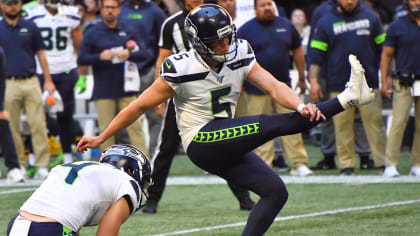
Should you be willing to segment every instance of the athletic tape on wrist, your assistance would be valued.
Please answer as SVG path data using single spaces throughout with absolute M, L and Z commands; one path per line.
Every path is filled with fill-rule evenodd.
M 297 107 L 297 111 L 300 113 L 302 113 L 302 111 L 305 106 L 305 104 L 299 104 Z

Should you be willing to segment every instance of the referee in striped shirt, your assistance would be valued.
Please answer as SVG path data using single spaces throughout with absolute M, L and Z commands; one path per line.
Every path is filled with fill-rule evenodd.
M 153 167 L 152 177 L 155 183 L 148 188 L 149 196 L 142 212 L 153 214 L 157 213 L 157 206 L 162 196 L 165 186 L 171 164 L 181 142 L 176 122 L 176 115 L 173 101 L 171 98 L 167 103 L 157 106 L 156 111 L 159 115 L 163 116 L 162 126 L 159 141 L 152 159 Z M 160 39 L 158 44 L 159 48 L 159 56 L 156 62 L 155 80 L 159 77 L 160 69 L 164 60 L 172 54 L 189 51 L 192 47 L 184 28 L 184 21 L 190 10 L 198 6 L 203 4 L 203 0 L 182 0 L 186 8 L 178 12 L 167 18 L 162 25 Z M 238 186 L 228 183 L 231 190 L 239 201 L 240 206 L 240 210 L 251 210 L 255 204 L 251 199 L 248 191 Z

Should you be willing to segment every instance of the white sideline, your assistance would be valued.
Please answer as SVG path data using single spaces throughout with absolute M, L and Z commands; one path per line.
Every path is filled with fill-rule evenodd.
M 363 184 L 386 183 L 420 183 L 420 177 L 404 175 L 398 177 L 392 178 L 388 178 L 378 175 L 360 175 L 348 176 L 326 175 L 318 175 L 303 177 L 299 177 L 286 175 L 281 177 L 286 184 Z M 169 185 L 194 185 L 217 184 L 224 184 L 227 182 L 225 180 L 217 176 L 209 175 L 204 176 L 172 176 L 168 178 L 167 183 Z M 14 187 L 21 186 L 19 187 L 39 186 L 42 182 L 41 180 L 37 180 L 31 179 L 25 181 L 25 183 L 20 183 L 12 185 L 7 184 L 5 178 L 0 181 L 0 187 Z
M 392 202 L 381 204 L 366 206 L 355 207 L 324 211 L 320 212 L 316 212 L 298 215 L 287 216 L 279 217 L 275 218 L 275 222 L 295 219 L 306 218 L 317 216 L 333 215 L 336 214 L 355 211 L 368 210 L 396 206 L 419 203 L 420 199 L 416 199 L 414 200 L 400 201 L 396 202 Z M 149 236 L 165 236 L 185 234 L 203 231 L 207 231 L 225 228 L 229 228 L 241 226 L 245 226 L 246 222 L 238 222 L 236 223 L 228 224 L 196 228 L 178 231 L 170 232 L 160 234 L 146 235 Z

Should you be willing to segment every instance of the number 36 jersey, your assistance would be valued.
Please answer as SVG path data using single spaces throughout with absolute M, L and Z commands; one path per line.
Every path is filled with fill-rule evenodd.
M 246 78 L 248 73 L 256 62 L 254 53 L 247 41 L 239 39 L 236 56 L 233 60 L 224 63 L 218 72 L 216 72 L 208 66 L 195 50 L 191 50 L 185 53 L 177 54 L 171 56 L 166 59 L 162 65 L 161 72 L 161 76 L 175 92 L 174 102 L 176 107 L 177 118 L 177 122 L 185 151 L 196 134 L 202 127 L 215 118 L 233 118 L 235 113 L 237 100 L 240 94 L 243 83 Z
M 82 161 L 58 166 L 52 169 L 46 180 L 42 184 L 23 205 L 20 210 L 26 211 L 32 214 L 39 215 L 51 218 L 71 229 L 76 232 L 80 230 L 82 226 L 89 226 L 98 225 L 102 217 L 108 208 L 114 203 L 123 197 L 127 200 L 132 215 L 136 211 L 140 204 L 142 196 L 140 187 L 134 179 L 124 172 L 108 164 L 95 162 Z
M 72 35 L 73 30 L 80 25 L 80 20 L 79 9 L 74 6 L 64 6 L 66 5 L 59 6 L 57 15 L 53 15 L 48 12 L 44 5 L 40 5 L 27 9 L 27 19 L 34 21 L 40 30 L 41 34 L 46 50 L 45 50 L 50 73 L 55 74 L 62 73 L 73 69 L 77 67 L 75 50 Z M 38 60 L 37 59 L 37 73 L 41 75 L 42 71 Z

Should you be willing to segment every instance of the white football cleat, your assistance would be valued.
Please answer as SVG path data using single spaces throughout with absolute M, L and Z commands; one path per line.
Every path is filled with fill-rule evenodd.
M 8 173 L 6 183 L 8 184 L 23 183 L 24 181 L 24 176 L 21 171 L 20 168 L 12 168 Z
M 397 169 L 396 166 L 392 165 L 391 166 L 387 166 L 384 171 L 383 176 L 386 177 L 398 177 L 400 174 Z
M 420 176 L 420 166 L 413 166 L 410 171 L 410 175 L 413 176 Z
M 42 180 L 46 179 L 49 173 L 47 168 L 40 168 L 42 167 L 38 168 L 38 169 L 35 175 L 34 174 L 34 179 L 37 179 Z
M 293 176 L 297 176 L 304 177 L 310 175 L 314 174 L 313 173 L 306 165 L 302 165 L 298 167 L 299 168 L 293 169 L 290 171 L 290 174 Z
M 344 91 L 337 96 L 340 103 L 344 109 L 348 109 L 356 107 L 360 105 L 368 104 L 373 100 L 374 96 L 373 90 L 368 86 L 364 73 L 365 71 L 359 61 L 352 53 L 349 57 L 349 62 L 351 66 L 351 72 L 349 81 L 346 83 L 346 87 Z

